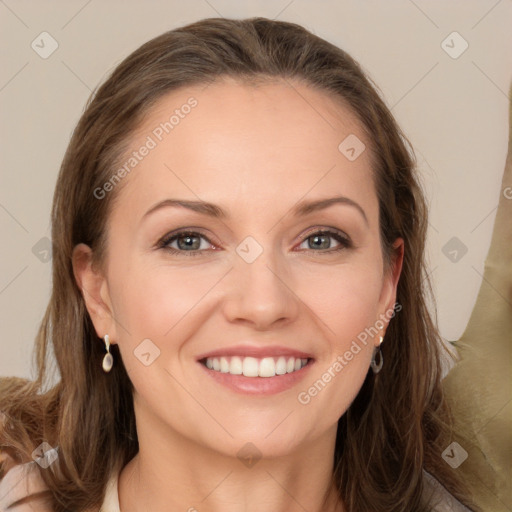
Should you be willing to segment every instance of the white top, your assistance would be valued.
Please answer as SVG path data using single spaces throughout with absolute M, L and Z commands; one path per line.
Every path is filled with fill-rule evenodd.
M 47 489 L 45 484 L 39 473 L 35 460 L 27 463 L 15 465 L 9 470 L 0 481 L 0 511 L 3 512 L 12 506 L 12 512 L 53 512 L 50 508 L 43 506 L 40 500 L 35 499 L 26 503 L 13 506 L 14 503 L 26 497 L 43 491 Z M 99 512 L 120 512 L 118 492 L 118 475 L 113 475 L 110 479 L 107 485 L 105 498 Z
M 0 481 L 0 511 L 5 511 L 16 502 L 29 495 L 44 491 L 46 486 L 35 466 L 36 462 L 32 461 L 31 462 L 14 466 L 9 470 Z M 33 502 L 17 505 L 12 508 L 13 512 L 52 512 L 49 508 L 42 506 L 38 499 Z
M 24 497 L 45 490 L 45 485 L 40 475 L 37 467 L 35 467 L 36 462 L 34 461 L 12 467 L 0 481 L 0 512 L 5 510 Z M 463 505 L 447 492 L 441 484 L 429 474 L 425 472 L 425 492 L 432 493 L 432 512 L 472 512 Z M 114 474 L 108 481 L 104 500 L 100 508 L 100 512 L 120 512 L 118 485 L 118 474 Z M 52 512 L 47 508 L 42 508 L 38 499 L 34 501 L 12 507 L 12 512 Z
M 109 481 L 107 485 L 105 498 L 99 512 L 120 512 L 119 496 L 118 491 L 118 475 L 114 474 Z

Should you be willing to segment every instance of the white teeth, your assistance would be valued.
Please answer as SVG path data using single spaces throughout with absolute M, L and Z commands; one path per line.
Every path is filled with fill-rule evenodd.
M 243 361 L 243 375 L 247 377 L 257 377 L 258 375 L 258 361 L 256 358 L 250 357 L 245 357 Z
M 230 370 L 230 365 L 228 359 L 224 357 L 223 356 L 220 360 L 220 371 L 223 373 L 228 373 Z
M 276 375 L 275 366 L 276 366 L 273 358 L 269 357 L 262 359 L 259 365 L 258 375 L 261 377 L 272 377 Z
M 286 359 L 282 356 L 278 358 L 276 365 L 276 369 L 275 371 L 277 375 L 281 375 L 286 374 Z
M 231 357 L 224 357 L 206 358 L 205 363 L 206 367 L 214 371 L 218 371 L 222 373 L 229 373 L 233 375 L 243 375 L 246 377 L 272 377 L 300 370 L 308 363 L 308 359 L 302 358 L 288 357 L 280 356 L 276 358 L 270 357 L 261 358 L 247 357 L 242 358 L 237 356 Z
M 243 371 L 243 367 L 242 360 L 240 357 L 234 356 L 236 357 L 232 357 L 230 363 L 229 368 L 227 373 L 229 373 L 233 375 L 241 375 Z

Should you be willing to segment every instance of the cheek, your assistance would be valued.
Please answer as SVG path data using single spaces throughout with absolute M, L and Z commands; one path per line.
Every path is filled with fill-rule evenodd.
M 381 288 L 381 276 L 377 265 L 347 265 L 333 269 L 324 275 L 317 272 L 314 286 L 310 286 L 301 293 L 307 293 L 307 304 L 322 321 L 324 337 L 329 342 L 324 345 L 322 354 L 311 377 L 301 390 L 297 401 L 311 414 L 319 419 L 319 427 L 335 423 L 347 409 L 358 393 L 367 374 L 372 354 L 378 335 L 376 324 L 379 318 L 378 305 Z
M 215 287 L 215 292 L 222 291 L 222 285 L 219 281 L 226 271 L 226 265 L 201 265 L 185 267 L 138 263 L 140 264 L 118 265 L 112 275 L 112 288 L 116 319 L 124 328 L 119 333 L 122 343 L 134 349 L 142 340 L 150 338 L 164 351 L 172 339 L 176 340 L 172 350 L 178 350 L 190 329 L 194 330 L 190 323 L 207 314 L 214 305 L 207 296 Z M 364 265 L 360 263 L 338 265 L 304 264 L 290 267 L 288 282 L 292 292 L 287 299 L 302 302 L 302 308 L 310 311 L 309 319 L 316 323 L 323 341 L 321 348 L 322 360 L 345 352 L 353 340 L 375 323 L 380 292 L 380 277 L 376 265 Z M 229 290 L 224 290 L 222 296 L 229 295 Z
M 198 272 L 193 269 L 183 269 L 141 264 L 126 270 L 119 269 L 118 275 L 113 277 L 113 287 L 116 291 L 114 301 L 116 308 L 116 313 L 121 321 L 126 322 L 126 328 L 133 339 L 148 338 L 161 339 L 169 335 L 176 325 L 181 322 L 215 283 L 218 279 L 217 275 L 210 271 L 210 273 Z
M 187 372 L 195 335 L 198 329 L 207 328 L 209 322 L 226 322 L 221 313 L 222 298 L 228 297 L 232 290 L 220 280 L 230 267 L 224 264 L 214 265 L 176 266 L 139 263 L 124 262 L 112 269 L 112 286 L 116 317 L 126 330 L 120 329 L 120 347 L 126 368 L 138 394 L 166 423 L 171 424 L 184 435 L 192 435 L 205 440 L 212 440 L 211 428 L 204 428 L 204 412 L 178 382 L 186 383 L 188 392 L 215 406 L 215 410 L 226 423 L 237 426 L 241 432 L 252 432 L 254 420 L 209 394 L 209 390 L 196 388 L 193 381 L 188 380 Z M 316 437 L 332 426 L 347 409 L 359 391 L 367 372 L 372 350 L 372 340 L 354 347 L 353 343 L 364 330 L 375 323 L 380 286 L 378 265 L 355 262 L 336 265 L 301 263 L 288 267 L 285 281 L 293 293 L 283 293 L 284 300 L 297 300 L 299 312 L 291 331 L 300 332 L 301 326 L 307 326 L 308 332 L 318 333 L 318 358 L 314 370 L 302 386 L 286 396 L 286 406 L 298 412 L 289 428 L 297 433 L 297 438 L 304 436 Z M 151 339 L 162 352 L 154 365 L 146 367 L 132 356 L 143 339 Z M 282 405 L 260 411 L 258 426 L 264 425 L 270 430 L 282 419 Z M 224 433 L 218 432 L 219 439 L 225 444 Z M 263 445 L 272 441 L 260 440 Z
M 378 309 L 382 283 L 380 273 L 377 265 L 346 264 L 335 267 L 320 269 L 309 277 L 303 278 L 298 294 L 324 324 L 326 336 L 331 340 L 331 344 L 337 352 L 344 351 L 346 346 L 362 332 L 374 325 L 378 318 Z

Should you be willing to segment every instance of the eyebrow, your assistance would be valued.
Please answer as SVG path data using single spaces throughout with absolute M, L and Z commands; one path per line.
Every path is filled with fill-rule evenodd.
M 185 208 L 204 215 L 220 219 L 225 219 L 229 216 L 222 208 L 217 205 L 203 201 L 199 201 L 179 199 L 166 199 L 151 207 L 144 215 L 143 219 L 147 217 L 154 212 L 165 207 L 172 207 Z M 368 219 L 364 210 L 356 201 L 344 196 L 337 196 L 329 198 L 312 201 L 302 201 L 295 205 L 291 211 L 292 215 L 302 217 L 314 212 L 322 210 L 336 204 L 341 204 L 353 207 L 361 214 L 367 225 L 369 225 Z

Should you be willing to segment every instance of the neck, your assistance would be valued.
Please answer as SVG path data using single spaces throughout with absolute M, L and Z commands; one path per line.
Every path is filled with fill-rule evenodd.
M 122 470 L 119 479 L 119 498 L 121 512 L 180 510 L 191 512 L 258 512 L 263 508 L 275 512 L 314 512 L 319 511 L 342 512 L 343 508 L 332 481 L 334 444 L 336 432 L 335 427 L 322 437 L 299 446 L 282 456 L 257 458 L 232 456 L 186 437 L 162 423 L 158 424 L 146 418 L 142 422 L 140 413 L 137 418 L 137 430 L 139 442 L 139 452 Z

